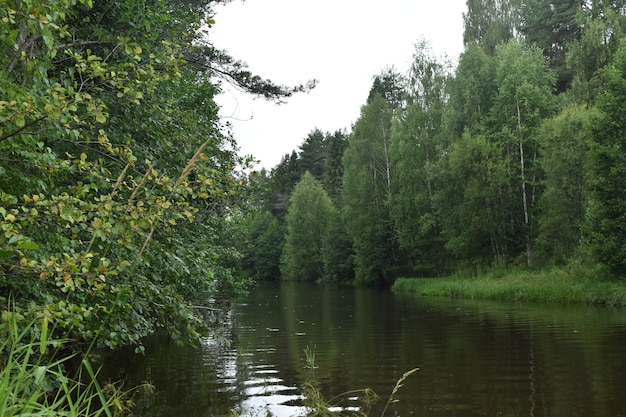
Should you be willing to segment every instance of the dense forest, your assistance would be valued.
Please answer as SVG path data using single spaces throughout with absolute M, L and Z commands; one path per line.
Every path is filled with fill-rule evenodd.
M 1 341 L 15 336 L 15 328 L 28 330 L 23 338 L 60 337 L 82 351 L 95 341 L 97 347 L 110 349 L 134 344 L 140 351 L 142 338 L 164 328 L 176 341 L 193 341 L 207 331 L 208 302 L 234 298 L 249 284 L 234 271 L 240 255 L 233 243 L 240 239 L 237 219 L 245 212 L 248 186 L 244 174 L 254 160 L 239 155 L 235 140 L 219 117 L 215 98 L 224 82 L 264 99 L 281 102 L 293 94 L 311 89 L 314 82 L 296 86 L 281 86 L 252 73 L 246 65 L 210 43 L 207 34 L 213 22 L 212 5 L 226 1 L 204 0 L 135 0 L 113 1 L 71 0 L 7 0 L 0 9 L 0 265 Z
M 297 150 L 286 156 L 269 172 L 263 171 L 250 178 L 255 190 L 250 201 L 254 210 L 245 218 L 247 237 L 241 244 L 241 268 L 254 280 L 279 279 L 353 283 L 365 285 L 390 285 L 399 277 L 438 277 L 464 271 L 517 268 L 536 270 L 573 264 L 592 266 L 602 265 L 608 276 L 622 278 L 626 269 L 626 2 L 555 0 L 468 0 L 464 20 L 464 51 L 455 64 L 433 52 L 426 41 L 417 41 L 411 67 L 403 71 L 393 68 L 383 69 L 374 79 L 367 99 L 350 131 L 324 132 L 314 128 Z

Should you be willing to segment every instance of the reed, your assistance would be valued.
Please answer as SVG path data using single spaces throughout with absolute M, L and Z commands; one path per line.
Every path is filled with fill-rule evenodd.
M 389 405 L 393 403 L 398 402 L 396 395 L 399 390 L 403 385 L 403 382 L 410 376 L 419 370 L 419 368 L 414 368 L 404 373 L 400 379 L 398 380 L 391 393 L 389 397 L 381 414 L 381 417 L 384 417 L 388 409 Z

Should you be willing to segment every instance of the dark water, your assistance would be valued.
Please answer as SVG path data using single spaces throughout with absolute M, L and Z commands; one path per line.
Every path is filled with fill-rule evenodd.
M 180 348 L 157 338 L 147 341 L 145 357 L 123 352 L 106 364 L 106 376 L 132 384 L 148 380 L 157 390 L 151 399 L 136 396 L 136 413 L 144 416 L 199 417 L 236 415 L 245 416 L 265 416 L 268 411 L 277 416 L 303 415 L 301 387 L 309 374 L 305 359 L 305 349 L 315 353 L 315 374 L 326 398 L 354 389 L 371 387 L 381 398 L 372 410 L 371 416 L 379 416 L 396 382 L 404 372 L 416 367 L 421 369 L 409 377 L 395 395 L 396 400 L 386 412 L 385 416 L 497 416 L 610 417 L 626 415 L 626 311 L 603 308 L 495 304 L 491 303 L 419 298 L 382 291 L 286 282 L 282 283 L 264 283 L 254 288 L 246 299 L 232 308 L 228 318 L 232 346 L 225 348 L 208 339 L 201 349 Z M 353 399 L 341 406 L 356 407 L 359 403 Z

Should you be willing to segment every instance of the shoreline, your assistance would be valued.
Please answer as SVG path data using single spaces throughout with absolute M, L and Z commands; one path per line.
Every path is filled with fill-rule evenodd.
M 600 267 L 589 267 L 576 264 L 535 271 L 524 269 L 494 270 L 478 275 L 458 273 L 450 276 L 437 278 L 398 278 L 391 289 L 399 293 L 415 294 L 420 296 L 477 299 L 497 301 L 523 301 L 548 304 L 573 304 L 602 305 L 612 307 L 626 307 L 626 282 L 613 278 L 608 278 L 606 272 Z

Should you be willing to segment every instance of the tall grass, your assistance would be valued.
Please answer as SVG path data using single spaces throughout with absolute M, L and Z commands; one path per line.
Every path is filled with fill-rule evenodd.
M 393 287 L 395 291 L 428 296 L 438 296 L 507 301 L 523 301 L 560 304 L 586 304 L 614 306 L 626 306 L 626 283 L 609 279 L 605 270 L 600 266 L 588 267 L 575 262 L 563 267 L 555 267 L 539 271 L 522 269 L 510 270 L 493 270 L 478 275 L 458 274 L 442 278 L 405 278 L 397 280 Z
M 322 394 L 319 386 L 319 382 L 315 376 L 315 351 L 307 347 L 305 350 L 305 357 L 306 367 L 309 372 L 304 388 L 305 405 L 307 409 L 306 413 L 306 417 L 365 417 L 372 416 L 370 409 L 379 399 L 378 395 L 370 388 L 352 390 L 344 392 L 327 400 Z M 385 416 L 391 404 L 398 402 L 396 395 L 406 379 L 419 370 L 419 368 L 414 368 L 404 373 L 396 383 L 383 408 L 380 417 Z M 356 395 L 361 403 L 360 407 L 351 407 L 342 405 L 345 400 L 354 398 Z
M 0 329 L 5 339 L 0 342 L 0 416 L 5 417 L 23 416 L 36 417 L 75 417 L 122 416 L 129 410 L 130 402 L 113 384 L 102 385 L 98 382 L 96 373 L 87 359 L 81 359 L 76 374 L 71 377 L 65 374 L 70 361 L 78 359 L 73 355 L 60 356 L 59 352 L 50 352 L 51 348 L 62 345 L 64 340 L 47 340 L 47 331 L 40 331 L 40 340 L 34 340 L 31 329 L 36 323 L 21 327 L 11 313 L 5 312 Z

